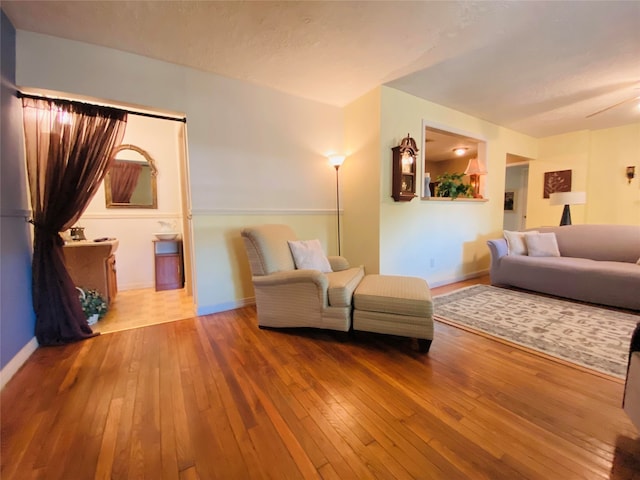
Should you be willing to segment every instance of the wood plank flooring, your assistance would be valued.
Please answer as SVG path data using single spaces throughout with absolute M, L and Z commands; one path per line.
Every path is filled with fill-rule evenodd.
M 106 316 L 92 326 L 93 332 L 108 333 L 162 323 L 190 318 L 195 316 L 195 310 L 192 297 L 187 294 L 186 288 L 171 290 L 156 291 L 152 288 L 120 291 L 109 307 Z
M 408 339 L 359 333 L 354 341 L 322 331 L 258 330 L 253 306 L 238 310 L 108 334 L 72 345 L 38 349 L 1 393 L 1 444 L 0 477 L 4 479 L 259 479 L 263 478 L 384 479 L 640 479 L 640 439 L 621 408 L 623 384 L 566 366 L 437 322 L 434 341 L 428 355 L 418 353 L 416 344 Z

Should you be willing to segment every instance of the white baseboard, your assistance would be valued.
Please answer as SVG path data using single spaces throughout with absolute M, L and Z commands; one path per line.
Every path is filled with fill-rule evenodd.
M 222 312 L 255 304 L 255 296 L 242 299 L 213 305 L 197 306 L 196 313 L 198 316 Z M 490 270 L 487 269 L 463 275 L 443 279 L 433 282 L 429 281 L 429 287 L 433 288 L 479 277 L 488 274 Z
M 246 306 L 255 304 L 255 297 L 250 297 L 234 301 L 221 303 L 220 304 L 203 306 L 198 306 L 196 311 L 198 316 L 222 312 L 239 308 Z
M 449 284 L 467 280 L 479 277 L 484 275 L 489 274 L 489 269 L 479 271 L 459 276 L 456 276 L 439 280 L 433 282 L 429 281 L 429 287 L 432 288 L 438 287 Z
M 0 372 L 0 390 L 3 389 L 8 382 L 39 346 L 36 337 L 33 337 L 5 366 Z
M 153 282 L 137 283 L 118 284 L 118 292 L 122 292 L 132 290 L 146 289 L 155 288 L 155 283 L 152 281 Z

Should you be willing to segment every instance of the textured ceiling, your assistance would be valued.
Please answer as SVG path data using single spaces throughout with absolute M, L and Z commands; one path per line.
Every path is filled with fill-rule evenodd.
M 2 1 L 2 8 L 16 28 L 114 48 L 258 84 L 317 101 L 342 106 L 379 85 L 386 84 L 434 102 L 537 137 L 584 129 L 606 128 L 640 120 L 637 102 L 629 102 L 586 120 L 586 115 L 640 95 L 640 50 L 640 1 L 566 2 L 519 1 L 443 2 L 298 2 L 80 1 Z

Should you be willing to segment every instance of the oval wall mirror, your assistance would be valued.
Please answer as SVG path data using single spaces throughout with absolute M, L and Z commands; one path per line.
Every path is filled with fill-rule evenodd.
M 157 175 L 158 171 L 152 158 L 146 151 L 134 145 L 125 144 L 117 147 L 113 150 L 114 162 L 104 179 L 106 202 L 106 208 L 144 208 L 157 209 Z

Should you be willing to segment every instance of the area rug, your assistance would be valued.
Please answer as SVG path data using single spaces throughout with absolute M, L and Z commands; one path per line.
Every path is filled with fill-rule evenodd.
M 640 319 L 638 315 L 550 297 L 485 285 L 477 285 L 434 297 L 434 316 L 436 320 L 502 340 L 557 359 L 618 378 L 624 378 L 626 374 L 630 341 L 634 329 Z

